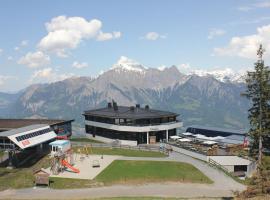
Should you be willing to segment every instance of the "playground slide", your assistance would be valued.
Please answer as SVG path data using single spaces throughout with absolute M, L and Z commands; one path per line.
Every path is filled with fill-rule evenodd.
M 80 170 L 76 168 L 75 168 L 71 165 L 65 160 L 62 160 L 62 165 L 72 170 L 72 171 L 76 173 L 80 173 Z

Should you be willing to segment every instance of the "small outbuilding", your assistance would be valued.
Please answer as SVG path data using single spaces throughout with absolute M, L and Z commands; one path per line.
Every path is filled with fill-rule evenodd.
M 256 169 L 256 163 L 253 161 L 237 156 L 209 156 L 208 159 L 210 164 L 212 164 L 217 165 L 221 167 L 226 171 L 234 174 L 237 175 L 248 177 L 252 176 L 253 173 Z
M 35 181 L 35 185 L 45 185 L 49 186 L 49 178 L 50 174 L 43 169 L 42 168 L 34 171 Z

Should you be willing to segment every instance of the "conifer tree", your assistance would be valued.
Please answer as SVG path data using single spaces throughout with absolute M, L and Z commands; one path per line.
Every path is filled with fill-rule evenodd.
M 263 147 L 269 146 L 268 140 L 270 136 L 270 72 L 269 67 L 265 66 L 263 58 L 263 55 L 265 51 L 261 44 L 257 52 L 258 59 L 254 67 L 254 71 L 247 71 L 246 81 L 247 89 L 245 95 L 251 102 L 251 108 L 248 110 L 249 114 L 250 127 L 249 134 L 252 140 L 251 143 L 251 152 L 250 150 L 251 155 L 257 157 L 259 166 L 261 164 Z

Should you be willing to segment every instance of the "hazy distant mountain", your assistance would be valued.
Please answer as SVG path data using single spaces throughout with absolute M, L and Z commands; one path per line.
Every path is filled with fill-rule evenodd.
M 174 66 L 160 70 L 161 69 L 147 68 L 125 57 L 121 57 L 121 59 L 109 70 L 101 74 L 97 78 L 83 77 L 70 78 L 62 81 L 48 84 L 31 85 L 10 101 L 0 93 L 0 105 L 4 105 L 6 111 L 8 110 L 10 116 L 17 117 L 29 117 L 34 116 L 60 118 L 73 118 L 82 123 L 82 111 L 97 107 L 105 106 L 107 102 L 113 99 L 121 105 L 133 105 L 136 103 L 147 104 L 155 108 L 168 110 L 179 113 L 181 118 L 186 125 L 193 124 L 197 124 L 224 127 L 229 127 L 242 128 L 247 126 L 247 115 L 248 103 L 246 99 L 240 97 L 240 93 L 246 89 L 241 81 L 236 81 L 234 76 L 231 81 L 226 72 L 223 78 L 218 72 L 219 77 L 215 77 L 216 74 L 196 74 L 184 75 Z

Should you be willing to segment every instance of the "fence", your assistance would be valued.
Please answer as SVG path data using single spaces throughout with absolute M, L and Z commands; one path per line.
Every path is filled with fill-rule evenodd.
M 178 146 L 171 145 L 173 151 L 187 155 L 200 160 L 207 161 L 207 156 L 199 153 L 184 149 L 185 148 L 176 147 Z
M 82 147 L 80 146 L 85 146 L 93 148 L 114 148 L 127 149 L 132 150 L 147 151 L 160 152 L 165 153 L 168 151 L 164 148 L 161 148 L 153 146 L 133 146 L 117 144 L 112 144 L 100 143 L 96 143 L 78 142 L 71 142 L 72 144 L 72 146 L 77 146 Z

